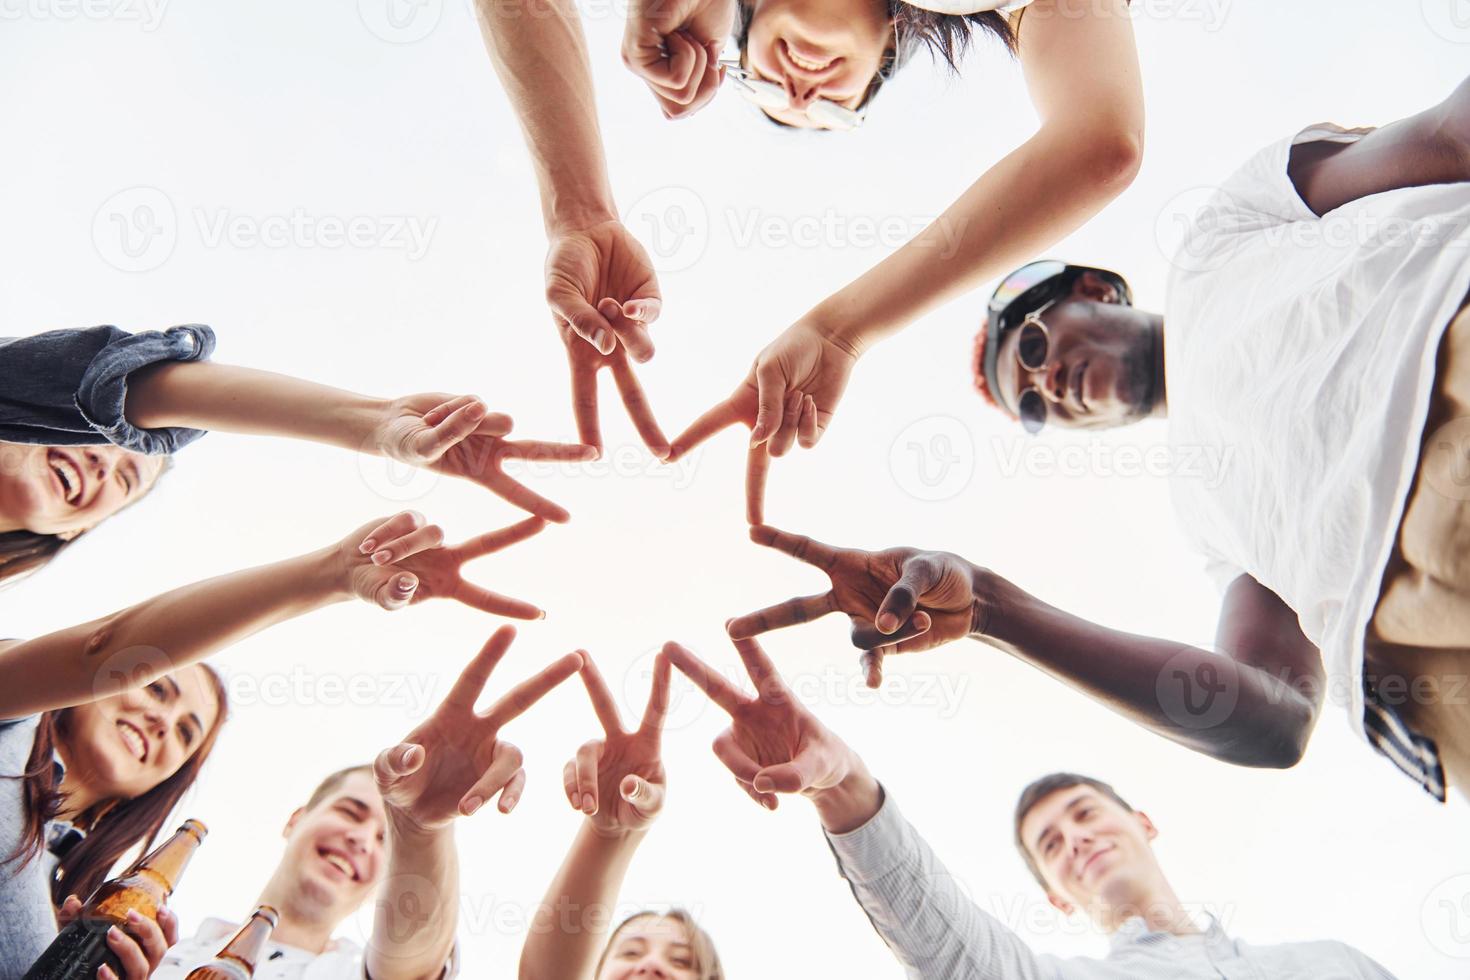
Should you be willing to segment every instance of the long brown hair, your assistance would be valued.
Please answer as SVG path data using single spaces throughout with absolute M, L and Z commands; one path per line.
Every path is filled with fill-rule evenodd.
M 627 917 L 613 930 L 593 972 L 594 977 L 599 974 L 620 933 L 630 924 L 638 920 L 648 918 L 673 920 L 679 923 L 684 929 L 697 961 L 697 977 L 701 980 L 727 980 L 712 938 L 697 923 L 691 913 L 681 908 L 672 908 L 665 912 L 646 910 L 637 912 Z
M 0 534 L 0 587 L 12 583 L 17 578 L 34 572 L 48 563 L 72 542 L 57 535 L 20 530 Z
M 191 787 L 212 750 L 228 712 L 227 694 L 223 681 L 212 667 L 201 665 L 218 700 L 217 720 L 204 736 L 197 750 L 169 777 L 135 798 L 97 803 L 79 816 L 76 824 L 87 831 L 85 837 L 62 856 L 49 884 L 54 905 L 60 906 L 68 894 L 77 894 L 85 900 L 106 878 L 119 859 L 141 842 L 144 850 L 152 846 L 187 790 Z M 47 825 L 62 808 L 66 797 L 53 782 L 53 755 L 59 735 L 64 737 L 71 708 L 43 712 L 22 779 L 24 806 L 24 829 L 20 841 L 4 863 L 15 862 L 15 870 L 39 856 L 46 843 Z

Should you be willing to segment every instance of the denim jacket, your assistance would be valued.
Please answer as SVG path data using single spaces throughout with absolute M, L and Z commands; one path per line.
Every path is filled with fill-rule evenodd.
M 0 441 L 41 445 L 91 445 L 109 443 L 143 454 L 169 454 L 205 434 L 200 430 L 185 428 L 137 429 L 123 417 L 128 377 L 132 372 L 159 362 L 207 359 L 215 347 L 215 335 L 209 327 L 195 324 L 131 334 L 112 326 L 57 330 L 21 338 L 0 338 Z

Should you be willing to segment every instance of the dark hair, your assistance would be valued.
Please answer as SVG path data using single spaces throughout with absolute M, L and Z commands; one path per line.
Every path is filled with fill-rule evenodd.
M 1048 886 L 1021 835 L 1022 822 L 1032 809 L 1042 800 L 1060 790 L 1081 786 L 1093 789 L 1122 806 L 1128 812 L 1134 812 L 1133 807 L 1118 794 L 1110 784 L 1094 778 L 1073 773 L 1059 772 L 1044 776 L 1030 783 L 1021 793 L 1015 809 L 1015 842 L 1029 870 L 1045 890 Z
M 697 923 L 691 913 L 681 908 L 673 908 L 663 912 L 649 910 L 639 911 L 627 917 L 613 930 L 593 971 L 594 978 L 600 972 L 620 933 L 630 924 L 638 920 L 648 918 L 673 920 L 681 924 L 686 931 L 697 962 L 696 973 L 698 980 L 725 980 L 726 976 L 712 939 Z
M 82 534 L 67 539 L 59 535 L 20 530 L 11 532 L 0 533 L 0 589 L 13 585 L 22 577 L 35 573 L 55 558 Z M 116 513 L 120 513 L 148 495 L 173 465 L 173 455 L 165 455 L 157 476 L 145 492 L 123 506 Z
M 350 775 L 361 772 L 373 775 L 373 766 L 366 764 L 361 764 L 341 769 L 327 776 L 317 785 L 303 809 L 310 810 L 314 808 L 338 788 Z
M 151 847 L 211 753 L 228 711 L 227 693 L 222 679 L 211 667 L 201 664 L 219 703 L 216 722 L 204 736 L 197 750 L 169 777 L 137 797 L 118 801 L 102 801 L 81 814 L 76 823 L 87 835 L 62 855 L 49 883 L 53 904 L 60 906 L 68 894 L 76 894 L 85 900 L 107 877 L 114 865 L 131 849 L 141 842 L 144 850 Z M 26 768 L 20 777 L 22 781 L 24 828 L 20 839 L 5 863 L 16 862 L 14 873 L 39 855 L 46 844 L 47 825 L 61 809 L 66 796 L 53 781 L 53 756 L 58 736 L 65 736 L 72 707 L 42 713 Z
M 1017 51 L 1017 36 L 1009 20 L 1001 13 L 991 10 L 960 15 L 942 14 L 898 0 L 886 0 L 887 15 L 894 25 L 898 49 L 886 52 L 860 105 L 866 106 L 885 82 L 922 47 L 927 48 L 932 56 L 943 61 L 953 73 L 958 73 L 960 61 L 977 32 L 987 33 L 1000 40 L 1013 56 Z M 736 5 L 735 39 L 743 58 L 746 51 L 753 18 L 749 0 L 741 0 Z M 768 115 L 769 119 L 783 126 L 787 125 Z

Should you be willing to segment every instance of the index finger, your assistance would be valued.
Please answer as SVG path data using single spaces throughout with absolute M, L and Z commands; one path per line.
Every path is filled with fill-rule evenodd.
M 746 514 L 748 524 L 761 526 L 764 522 L 764 502 L 768 473 L 771 459 L 767 442 L 748 448 L 746 472 L 745 476 Z
M 685 431 L 675 438 L 667 461 L 674 461 L 712 436 L 735 423 L 748 422 L 747 413 L 734 397 L 717 404 L 694 421 Z
M 755 543 L 781 551 L 799 560 L 830 572 L 835 565 L 839 556 L 836 548 L 808 537 L 794 534 L 764 524 L 751 527 L 749 533 L 751 540 Z
M 655 659 L 653 680 L 649 698 L 640 727 L 641 732 L 661 732 L 669 707 L 671 679 L 671 663 L 669 657 L 661 652 Z
M 479 535 L 452 548 L 456 557 L 463 561 L 469 561 L 492 553 L 529 538 L 544 530 L 547 525 L 545 518 L 533 516 L 515 524 Z
M 472 710 L 492 672 L 510 646 L 516 635 L 514 627 L 506 625 L 500 628 L 490 637 L 481 649 L 460 674 L 445 699 L 444 705 L 468 710 Z
M 669 642 L 663 648 L 662 653 L 684 674 L 722 708 L 732 715 L 739 709 L 751 700 L 726 679 L 720 675 L 691 652 L 677 643 Z
M 622 732 L 621 716 L 615 700 L 602 675 L 590 656 L 583 651 L 583 657 L 580 675 L 594 710 L 607 735 L 614 735 Z
M 664 459 L 670 455 L 670 445 L 654 416 L 642 387 L 625 357 L 612 359 L 611 367 L 613 378 L 630 418 L 644 443 L 657 458 Z
M 781 679 L 774 664 L 769 658 L 757 640 L 752 637 L 732 640 L 750 676 L 755 683 L 759 693 L 764 697 L 767 692 L 767 687 L 772 681 L 784 688 L 784 683 Z
M 496 702 L 484 718 L 498 728 L 523 713 L 553 689 L 579 670 L 582 664 L 582 655 L 574 651 L 564 656 L 537 674 L 517 685 Z

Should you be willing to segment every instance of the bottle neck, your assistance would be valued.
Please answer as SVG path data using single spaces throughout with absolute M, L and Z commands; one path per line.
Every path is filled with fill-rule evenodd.
M 232 960 L 240 964 L 253 972 L 263 953 L 274 927 L 273 917 L 261 909 L 257 909 L 251 918 L 218 954 L 218 958 Z

